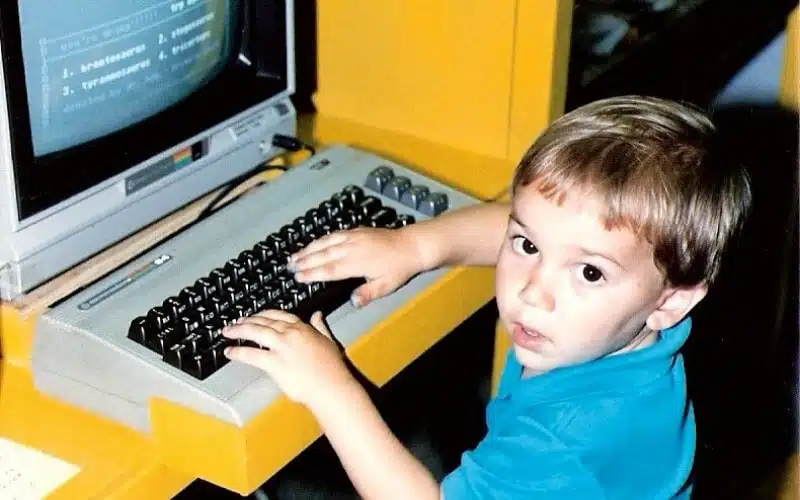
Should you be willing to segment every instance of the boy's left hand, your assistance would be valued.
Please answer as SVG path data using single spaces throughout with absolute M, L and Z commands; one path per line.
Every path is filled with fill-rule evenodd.
M 222 331 L 227 338 L 238 338 L 252 341 L 270 350 L 248 347 L 230 347 L 224 354 L 232 360 L 240 361 L 262 369 L 269 374 L 280 388 L 290 399 L 308 406 L 313 406 L 319 397 L 329 397 L 340 388 L 354 381 L 343 360 L 342 353 L 324 324 L 321 313 L 317 312 L 311 317 L 311 326 L 288 312 L 277 310 L 267 310 L 246 318 Z

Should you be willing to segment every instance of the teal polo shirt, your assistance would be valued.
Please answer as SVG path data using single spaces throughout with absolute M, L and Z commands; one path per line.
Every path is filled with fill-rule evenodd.
M 521 379 L 522 367 L 510 351 L 496 397 L 486 407 L 488 433 L 474 450 L 464 453 L 459 467 L 444 479 L 441 488 L 445 500 L 486 499 L 688 499 L 691 491 L 691 474 L 695 450 L 695 425 L 693 408 L 688 398 L 684 365 L 680 350 L 690 333 L 691 321 L 688 317 L 673 327 L 659 332 L 659 338 L 654 344 L 636 351 L 602 358 L 582 364 L 559 368 L 537 376 Z

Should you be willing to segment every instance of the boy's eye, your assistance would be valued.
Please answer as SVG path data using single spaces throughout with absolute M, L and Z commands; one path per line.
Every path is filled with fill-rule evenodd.
M 585 265 L 582 270 L 582 275 L 584 279 L 588 282 L 593 283 L 598 281 L 603 278 L 603 273 L 599 269 L 594 266 L 590 265 Z
M 532 255 L 538 252 L 538 250 L 534 244 L 528 239 L 522 236 L 515 236 L 512 241 L 512 247 L 515 252 L 522 255 Z

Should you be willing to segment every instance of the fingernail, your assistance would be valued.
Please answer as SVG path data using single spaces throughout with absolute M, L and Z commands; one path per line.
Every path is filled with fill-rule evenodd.
M 224 355 L 228 358 L 232 348 L 230 347 L 229 347 L 224 350 Z
M 355 294 L 351 294 L 350 299 L 351 302 L 353 306 L 357 308 L 361 306 L 359 297 Z
M 297 266 L 293 259 L 290 257 L 288 262 L 287 263 L 286 267 L 288 271 L 292 272 L 296 272 L 297 270 Z

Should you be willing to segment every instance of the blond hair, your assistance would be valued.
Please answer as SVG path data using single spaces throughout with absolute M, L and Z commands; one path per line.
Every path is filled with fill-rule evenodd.
M 568 192 L 583 191 L 597 197 L 603 210 L 600 216 L 608 229 L 626 227 L 653 244 L 655 263 L 672 286 L 685 286 L 712 282 L 719 272 L 721 258 L 727 244 L 743 223 L 749 210 L 752 198 L 748 176 L 742 167 L 726 160 L 720 153 L 713 124 L 701 111 L 693 107 L 662 99 L 638 96 L 624 96 L 600 100 L 578 108 L 557 119 L 535 142 L 523 157 L 514 175 L 513 190 L 530 185 L 550 200 L 562 203 Z

